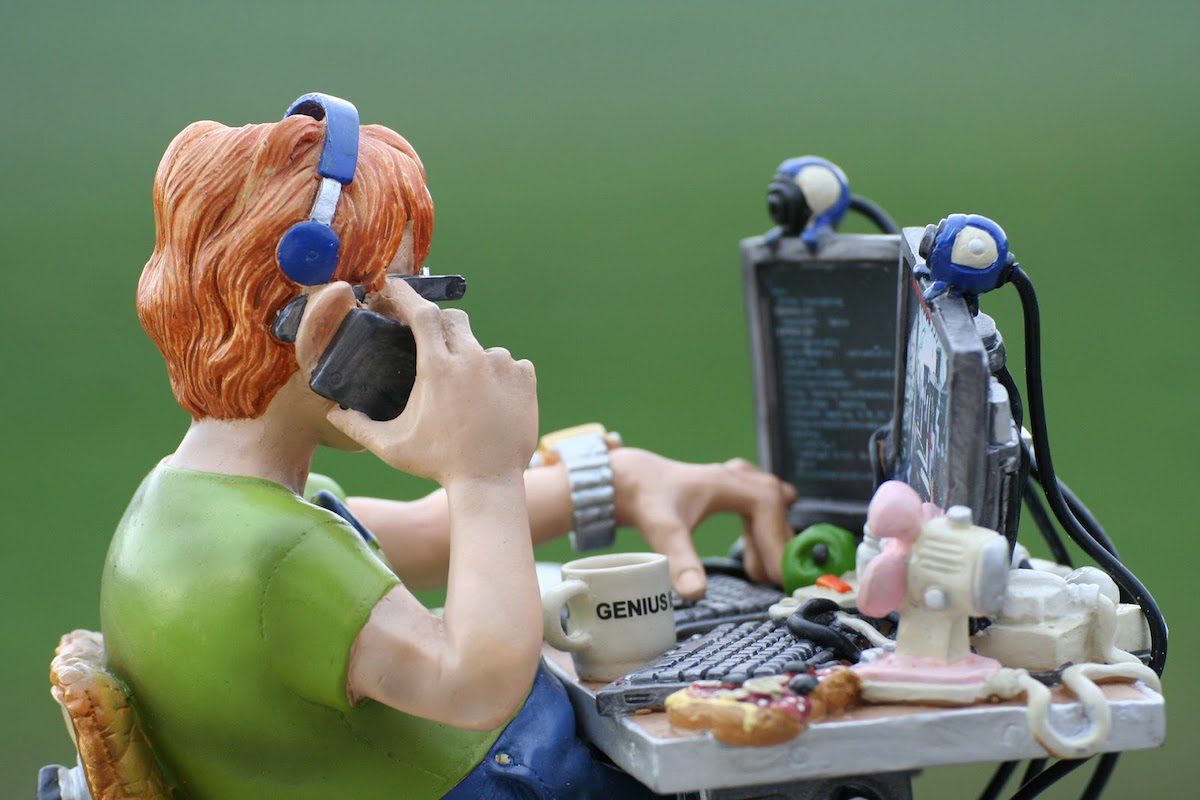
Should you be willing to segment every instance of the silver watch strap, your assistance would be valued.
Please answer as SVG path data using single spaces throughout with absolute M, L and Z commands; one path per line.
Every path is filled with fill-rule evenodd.
M 567 468 L 573 506 L 573 529 L 570 533 L 571 546 L 579 553 L 611 546 L 615 540 L 615 505 L 608 446 L 603 435 L 597 433 L 575 436 L 558 443 L 553 448 Z

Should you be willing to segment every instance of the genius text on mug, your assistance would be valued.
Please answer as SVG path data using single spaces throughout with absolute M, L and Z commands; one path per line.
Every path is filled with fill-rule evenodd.
M 596 615 L 600 620 L 622 619 L 670 610 L 671 606 L 670 599 L 667 593 L 661 593 L 657 595 L 644 597 L 633 600 L 621 600 L 610 603 L 606 602 L 599 603 L 596 608 Z

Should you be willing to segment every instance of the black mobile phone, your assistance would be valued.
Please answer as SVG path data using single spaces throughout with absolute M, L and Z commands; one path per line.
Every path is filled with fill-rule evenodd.
M 394 419 L 404 410 L 416 379 L 416 343 L 410 328 L 396 321 L 364 308 L 354 308 L 347 314 L 314 368 L 310 380 L 313 391 L 345 408 L 357 410 L 378 421 Z M 460 275 L 440 276 L 407 276 L 395 279 L 404 280 L 426 299 L 433 301 L 454 301 L 466 295 L 466 280 Z M 272 328 L 274 336 L 281 341 L 294 343 L 307 299 L 303 294 L 280 311 Z M 360 303 L 365 295 L 362 287 L 354 287 Z

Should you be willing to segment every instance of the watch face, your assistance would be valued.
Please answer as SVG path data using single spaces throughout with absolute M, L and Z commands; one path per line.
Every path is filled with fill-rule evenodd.
M 573 439 L 597 436 L 603 441 L 608 431 L 599 423 L 586 423 L 546 434 L 541 437 L 538 447 L 539 451 L 547 451 L 557 449 L 559 445 L 566 441 Z
M 603 437 L 598 434 L 587 434 L 585 435 L 571 437 L 556 444 L 553 449 L 570 468 L 569 459 L 606 454 L 608 449 Z

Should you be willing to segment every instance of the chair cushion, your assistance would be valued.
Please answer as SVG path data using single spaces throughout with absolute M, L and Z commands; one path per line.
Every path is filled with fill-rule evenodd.
M 148 741 L 138 724 L 127 694 L 121 683 L 106 670 L 103 639 L 100 633 L 84 630 L 76 630 L 62 637 L 51 665 L 50 674 L 53 696 L 63 709 L 79 754 L 93 800 L 164 800 L 172 795 L 163 778 Z

